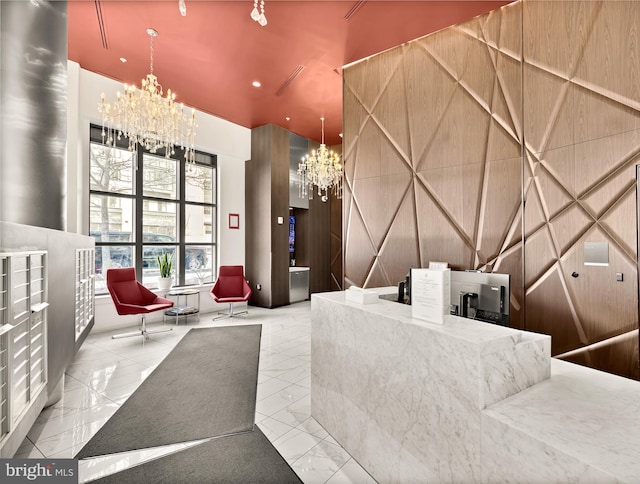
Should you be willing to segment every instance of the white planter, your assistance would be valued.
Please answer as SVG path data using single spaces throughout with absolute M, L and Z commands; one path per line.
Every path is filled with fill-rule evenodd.
M 171 276 L 169 277 L 158 277 L 158 289 L 161 291 L 169 291 L 172 285 L 173 279 Z

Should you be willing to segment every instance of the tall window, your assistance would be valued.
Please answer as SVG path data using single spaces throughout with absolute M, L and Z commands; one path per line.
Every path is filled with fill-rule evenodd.
M 137 276 L 147 287 L 154 288 L 159 275 L 158 258 L 166 253 L 174 261 L 174 284 L 183 286 L 211 281 L 217 272 L 216 247 L 217 240 L 216 225 L 217 210 L 215 205 L 217 180 L 215 155 L 197 152 L 195 165 L 186 164 L 179 148 L 171 158 L 165 158 L 163 154 L 152 154 L 142 149 L 136 154 L 127 150 L 127 140 L 119 140 L 116 147 L 105 146 L 102 141 L 101 127 L 91 126 L 90 159 L 90 235 L 96 238 L 96 293 L 106 293 L 106 270 L 111 267 L 135 267 Z

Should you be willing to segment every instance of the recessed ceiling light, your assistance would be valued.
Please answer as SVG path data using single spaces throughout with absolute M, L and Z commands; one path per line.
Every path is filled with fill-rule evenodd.
M 261 87 L 261 83 L 258 81 L 253 81 L 252 84 L 255 87 Z
M 127 61 L 127 59 L 123 57 L 119 57 L 121 58 L 119 59 L 122 63 L 126 63 Z

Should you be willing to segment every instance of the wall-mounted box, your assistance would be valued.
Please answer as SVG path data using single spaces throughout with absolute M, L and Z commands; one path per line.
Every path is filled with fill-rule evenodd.
M 591 266 L 609 266 L 609 244 L 606 242 L 584 242 L 584 265 Z

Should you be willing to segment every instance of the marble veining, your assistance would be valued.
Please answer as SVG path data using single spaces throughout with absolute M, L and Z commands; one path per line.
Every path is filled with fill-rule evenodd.
M 481 402 L 483 409 L 538 383 L 550 377 L 550 339 L 533 338 L 529 341 L 522 341 L 516 344 L 512 348 L 490 354 L 482 358 L 482 370 L 483 374 Z
M 548 336 L 524 335 L 521 331 L 454 317 L 447 317 L 443 326 L 412 319 L 409 307 L 387 301 L 366 305 L 347 302 L 342 292 L 312 295 L 311 381 L 312 397 L 312 415 L 379 481 L 401 482 L 428 479 L 439 482 L 479 482 L 482 476 L 481 447 L 481 411 L 487 406 L 549 377 L 549 351 Z
M 408 308 L 388 301 L 363 306 L 344 301 L 339 292 L 312 296 L 311 377 L 311 414 L 378 482 L 561 483 L 637 483 L 640 475 L 640 386 L 639 382 L 550 358 L 550 337 L 448 317 L 443 326 L 411 321 Z
M 640 475 L 640 384 L 635 381 L 558 360 L 552 360 L 552 374 L 551 378 L 493 406 L 485 412 L 486 428 L 492 430 L 484 435 L 486 451 L 486 475 L 489 481 L 503 475 L 505 479 L 522 480 L 539 473 L 542 478 L 555 471 L 564 481 L 581 482 L 637 482 Z M 543 446 L 540 452 L 531 452 L 531 446 Z M 509 462 L 519 462 L 518 466 L 511 468 Z M 499 442 L 501 450 L 498 454 L 495 449 Z M 553 461 L 556 471 L 548 468 Z M 520 457 L 524 453 L 528 454 L 525 460 Z

